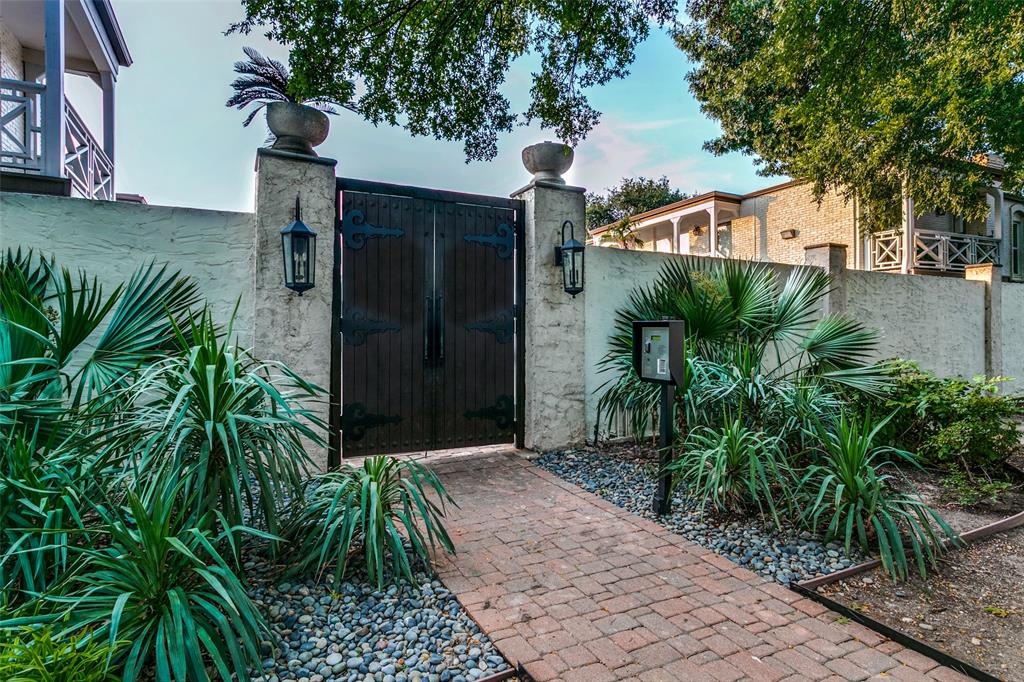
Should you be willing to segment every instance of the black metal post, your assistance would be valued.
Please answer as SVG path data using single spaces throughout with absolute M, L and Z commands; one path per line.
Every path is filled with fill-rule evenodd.
M 668 384 L 661 385 L 659 449 L 659 471 L 652 506 L 653 513 L 661 515 L 671 512 L 671 475 L 665 470 L 672 458 L 672 446 L 674 438 L 673 405 L 675 386 Z

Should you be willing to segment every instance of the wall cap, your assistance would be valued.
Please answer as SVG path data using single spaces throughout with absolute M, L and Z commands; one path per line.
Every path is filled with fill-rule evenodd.
M 258 172 L 259 168 L 260 157 L 268 156 L 332 167 L 337 166 L 337 160 L 325 157 L 314 156 L 264 147 L 257 149 L 255 168 Z
M 528 184 L 510 194 L 510 198 L 515 198 L 528 191 L 535 188 L 541 188 L 558 190 L 582 194 L 586 192 L 586 188 L 574 186 L 543 180 L 531 180 Z
M 829 248 L 842 249 L 844 250 L 848 248 L 846 244 L 828 242 L 820 243 L 806 245 L 804 247 L 805 250 L 819 249 L 824 248 Z

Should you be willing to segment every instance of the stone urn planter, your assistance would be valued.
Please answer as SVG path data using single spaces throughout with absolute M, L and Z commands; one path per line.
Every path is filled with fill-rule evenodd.
M 318 156 L 312 148 L 324 143 L 329 131 L 329 119 L 325 113 L 312 107 L 291 102 L 272 102 L 267 105 L 266 121 L 276 139 L 271 148 L 313 156 Z
M 523 163 L 527 170 L 532 173 L 534 181 L 544 181 L 565 184 L 562 174 L 570 168 L 574 159 L 574 153 L 571 147 L 559 142 L 544 141 L 524 148 L 522 152 Z

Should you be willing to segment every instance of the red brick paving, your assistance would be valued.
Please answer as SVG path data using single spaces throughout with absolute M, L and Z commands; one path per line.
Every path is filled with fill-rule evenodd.
M 692 543 L 654 523 L 627 512 L 560 479 L 511 452 L 494 451 L 430 461 L 462 508 L 452 510 L 448 526 L 457 548 L 457 557 L 440 559 L 440 576 L 511 664 L 521 664 L 534 679 L 591 682 L 622 680 L 698 682 L 744 680 L 928 679 L 959 680 L 968 679 L 857 624 L 840 620 L 837 614 Z

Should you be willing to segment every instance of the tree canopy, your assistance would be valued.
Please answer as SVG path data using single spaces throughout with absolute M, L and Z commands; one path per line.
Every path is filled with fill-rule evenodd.
M 591 192 L 587 194 L 586 221 L 588 230 L 614 223 L 609 236 L 626 248 L 642 246 L 642 241 L 629 231 L 629 219 L 636 214 L 655 209 L 691 196 L 671 187 L 667 177 L 652 179 L 641 176 L 636 178 L 623 178 L 618 185 L 607 189 L 601 194 Z
M 992 183 L 992 174 L 973 159 L 991 151 L 1005 158 L 1004 188 L 1019 189 L 1024 179 L 1024 4 L 1018 0 L 806 0 L 783 2 L 773 0 L 689 0 L 690 22 L 676 31 L 677 43 L 697 65 L 687 77 L 704 112 L 721 123 L 723 134 L 705 144 L 715 154 L 737 151 L 756 155 L 763 174 L 785 174 L 812 182 L 817 197 L 831 189 L 859 199 L 867 210 L 864 223 L 869 230 L 899 225 L 900 189 L 905 186 L 920 207 L 935 207 L 973 219 L 983 218 L 986 209 L 978 190 Z
M 589 103 L 584 90 L 627 74 L 638 44 L 648 36 L 652 21 L 661 25 L 675 20 L 676 0 L 589 0 L 585 2 L 534 0 L 307 0 L 241 0 L 247 17 L 228 30 L 246 33 L 255 29 L 290 47 L 291 94 L 297 100 L 332 99 L 349 107 L 374 124 L 402 125 L 414 134 L 464 142 L 467 159 L 492 159 L 497 151 L 497 136 L 517 124 L 535 121 L 552 129 L 564 142 L 575 146 L 597 123 L 600 115 Z M 530 52 L 539 55 L 539 70 L 533 73 L 529 108 L 517 114 L 501 89 L 512 61 Z

